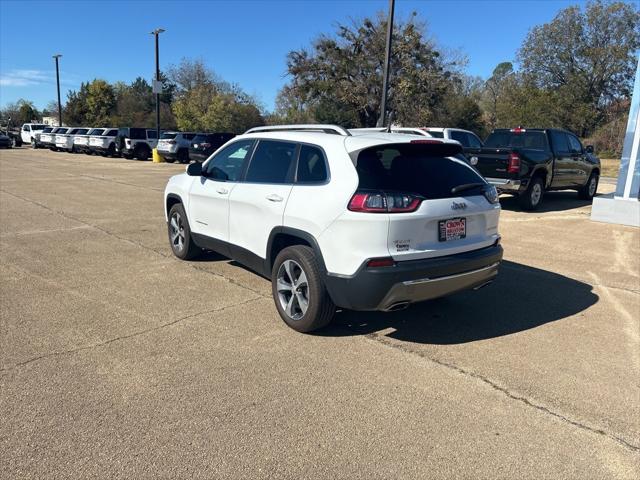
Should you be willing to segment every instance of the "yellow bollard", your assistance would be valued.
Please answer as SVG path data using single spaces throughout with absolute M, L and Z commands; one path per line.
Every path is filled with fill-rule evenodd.
M 154 164 L 155 163 L 163 163 L 164 161 L 163 157 L 159 154 L 156 148 L 155 147 L 152 151 L 152 156 Z

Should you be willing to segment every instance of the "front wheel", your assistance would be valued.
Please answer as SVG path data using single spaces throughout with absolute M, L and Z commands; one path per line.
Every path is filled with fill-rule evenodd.
M 322 269 L 316 255 L 312 249 L 306 246 L 298 245 L 283 249 L 276 258 L 272 272 L 272 292 L 278 313 L 287 325 L 296 331 L 306 333 L 319 329 L 329 324 L 335 312 L 335 307 L 326 290 L 322 277 Z
M 188 220 L 182 204 L 175 204 L 169 211 L 168 233 L 171 249 L 175 256 L 183 260 L 188 260 L 194 258 L 200 253 L 200 249 L 196 246 L 192 239 Z
M 586 184 L 578 190 L 578 194 L 579 198 L 586 200 L 592 200 L 596 194 L 599 180 L 599 176 L 597 172 L 592 172 Z
M 519 196 L 519 202 L 522 209 L 530 211 L 537 210 L 542 202 L 544 194 L 544 188 L 543 179 L 537 175 L 536 177 L 532 178 L 526 191 Z

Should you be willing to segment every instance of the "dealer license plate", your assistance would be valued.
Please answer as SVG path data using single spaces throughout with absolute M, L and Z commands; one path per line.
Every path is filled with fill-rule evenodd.
M 466 237 L 466 218 L 451 218 L 453 219 L 439 220 L 439 241 L 449 241 L 462 239 Z

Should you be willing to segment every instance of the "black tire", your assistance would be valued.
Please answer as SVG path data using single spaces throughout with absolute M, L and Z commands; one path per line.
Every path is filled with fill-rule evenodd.
M 585 185 L 578 190 L 578 194 L 579 198 L 586 200 L 592 200 L 595 195 L 596 195 L 599 181 L 599 176 L 598 172 L 593 171 L 591 174 Z
M 139 160 L 144 161 L 148 160 L 150 153 L 148 147 L 144 146 L 139 146 L 134 149 L 134 154 L 133 156 Z
M 534 176 L 531 180 L 526 191 L 521 194 L 518 199 L 520 205 L 523 210 L 532 211 L 537 210 L 542 203 L 544 195 L 544 187 L 543 178 L 540 176 Z
M 175 158 L 171 157 L 163 157 L 164 161 L 168 163 L 173 163 L 175 162 Z
M 188 150 L 184 149 L 180 149 L 177 153 L 177 159 L 178 159 L 180 163 L 184 164 L 189 163 L 189 157 Z
M 113 143 L 111 143 L 108 148 L 106 152 L 106 156 L 113 157 L 117 156 L 116 155 L 116 151 L 115 144 Z
M 134 158 L 132 154 L 123 154 L 122 156 L 126 159 L 130 160 Z
M 174 204 L 169 211 L 168 234 L 170 246 L 175 256 L 183 260 L 188 260 L 194 258 L 201 253 L 201 249 L 196 246 L 192 239 L 187 217 L 182 204 Z
M 296 245 L 282 250 L 276 258 L 272 271 L 272 293 L 277 310 L 284 322 L 293 329 L 299 332 L 305 333 L 314 331 L 324 327 L 331 322 L 336 308 L 324 286 L 322 268 L 314 252 L 309 246 Z M 306 282 L 301 278 L 302 272 L 306 278 Z

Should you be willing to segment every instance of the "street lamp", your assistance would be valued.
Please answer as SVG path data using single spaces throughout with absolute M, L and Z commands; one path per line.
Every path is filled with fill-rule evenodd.
M 159 56 L 159 34 L 164 32 L 165 30 L 161 28 L 158 28 L 153 31 L 149 33 L 155 36 L 155 52 L 156 70 L 156 74 L 155 81 L 153 87 L 153 91 L 156 95 L 156 121 L 157 139 L 161 138 L 160 137 L 160 94 L 161 90 L 160 81 Z
M 378 127 L 384 126 L 385 122 L 386 106 L 387 99 L 391 52 L 392 38 L 394 15 L 394 10 L 395 0 L 389 0 L 389 11 L 387 28 L 385 60 L 383 78 L 383 82 L 380 117 L 377 123 Z
M 56 68 L 57 92 L 58 110 L 58 120 L 59 124 L 58 126 L 62 127 L 62 116 L 61 101 L 60 90 L 59 67 L 59 59 L 63 56 L 60 54 L 56 54 L 52 56 L 55 60 Z

